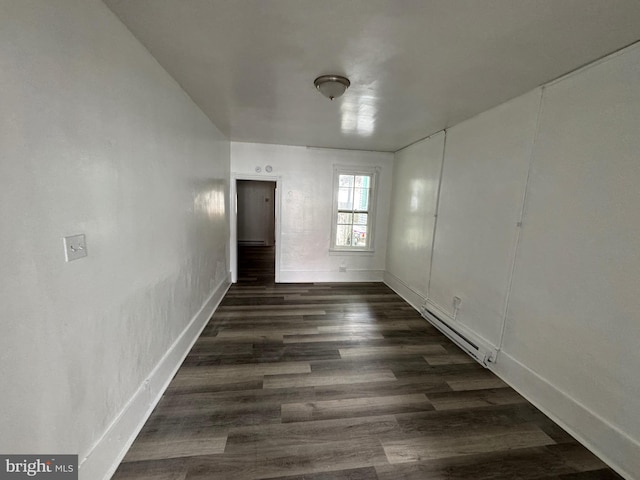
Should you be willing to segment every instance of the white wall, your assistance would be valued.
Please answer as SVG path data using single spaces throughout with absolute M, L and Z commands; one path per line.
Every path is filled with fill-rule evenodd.
M 462 305 L 454 324 L 500 347 L 500 313 L 507 309 L 503 346 L 492 369 L 627 478 L 640 478 L 640 383 L 637 373 L 640 369 L 640 294 L 640 217 L 637 210 L 640 203 L 640 88 L 640 47 L 636 45 L 571 75 L 460 124 L 447 132 L 429 295 L 451 317 L 450 297 L 461 291 Z M 422 178 L 424 165 L 409 166 L 402 151 L 396 158 L 403 178 Z M 415 281 L 407 270 L 395 269 L 396 283 L 388 282 L 391 287 Z M 403 247 L 393 233 L 389 245 L 389 259 L 401 254 Z M 392 202 L 406 203 L 405 193 L 395 190 Z M 420 209 L 430 213 L 433 201 L 427 198 Z M 397 221 L 398 208 L 394 209 L 394 223 L 411 222 L 410 216 Z M 412 257 L 419 270 L 429 260 Z M 514 228 L 524 207 L 521 231 Z
M 213 309 L 228 281 L 228 211 L 229 143 L 110 11 L 99 0 L 19 0 L 0 3 L 0 273 L 1 334 L 0 339 L 0 376 L 3 382 L 0 407 L 0 451 L 7 453 L 79 453 L 81 462 L 80 479 L 102 479 L 114 465 Z M 62 236 L 86 233 L 88 257 L 69 263 L 64 262 Z
M 385 282 L 389 284 L 416 308 L 420 307 L 427 296 L 436 212 L 445 138 L 444 131 L 396 152 L 393 173 L 393 199 L 391 206 L 386 263 Z
M 280 217 L 276 222 L 276 228 L 280 230 L 279 261 L 279 282 L 343 281 L 381 281 L 385 265 L 386 241 L 393 161 L 393 154 L 369 152 L 322 149 L 277 145 L 242 143 L 231 142 L 231 174 L 238 176 L 278 177 L 281 200 Z M 332 219 L 333 164 L 360 166 L 375 166 L 380 167 L 374 240 L 375 253 L 371 254 L 331 254 L 329 250 Z M 263 169 L 270 164 L 273 170 L 269 174 Z M 346 266 L 347 272 L 339 272 L 340 265 Z M 259 175 L 255 172 L 257 165 L 263 170 Z
M 239 180 L 236 185 L 237 199 L 237 241 L 243 243 L 272 246 L 275 242 L 275 183 L 266 181 L 247 181 Z
M 524 387 L 537 385 L 541 381 L 549 384 L 548 388 L 537 388 L 530 393 L 544 406 L 558 395 L 558 415 L 592 446 L 631 478 L 640 478 L 640 266 L 640 47 L 636 46 L 545 88 L 539 130 L 534 150 L 527 199 L 506 327 L 504 349 L 510 374 L 516 372 Z
M 507 292 L 511 274 L 529 162 L 540 100 L 539 90 L 513 100 L 447 130 L 445 152 L 428 301 L 443 314 L 466 327 L 489 346 L 499 346 Z M 460 308 L 455 313 L 453 305 L 454 295 L 461 299 Z

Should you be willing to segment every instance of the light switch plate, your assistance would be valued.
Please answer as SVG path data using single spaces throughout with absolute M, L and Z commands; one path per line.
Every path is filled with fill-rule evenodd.
M 66 262 L 69 262 L 87 256 L 86 241 L 84 234 L 77 234 L 79 235 L 68 236 L 63 239 L 65 251 L 65 258 Z

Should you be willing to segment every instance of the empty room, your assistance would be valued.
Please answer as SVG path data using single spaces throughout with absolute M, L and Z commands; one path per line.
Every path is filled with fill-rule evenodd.
M 638 0 L 0 0 L 0 478 L 103 480 L 463 480 L 640 480 L 640 11 Z

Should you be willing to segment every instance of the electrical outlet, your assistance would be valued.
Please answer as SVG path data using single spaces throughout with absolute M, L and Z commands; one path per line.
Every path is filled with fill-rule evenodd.
M 84 234 L 79 234 L 71 236 L 64 237 L 63 241 L 65 250 L 65 261 L 68 262 L 87 256 L 86 239 Z
M 456 296 L 454 296 L 453 299 L 453 306 L 456 310 L 460 307 L 461 301 L 462 301 L 460 297 Z
M 340 265 L 339 268 L 339 272 L 347 272 L 347 266 L 345 265 Z

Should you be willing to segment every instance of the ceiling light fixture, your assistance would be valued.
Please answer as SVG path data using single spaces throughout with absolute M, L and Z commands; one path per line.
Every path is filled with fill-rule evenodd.
M 333 100 L 343 95 L 346 90 L 350 85 L 350 81 L 345 77 L 337 75 L 324 75 L 314 79 L 314 84 L 318 91 L 331 100 Z

